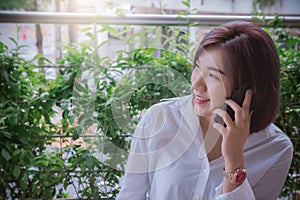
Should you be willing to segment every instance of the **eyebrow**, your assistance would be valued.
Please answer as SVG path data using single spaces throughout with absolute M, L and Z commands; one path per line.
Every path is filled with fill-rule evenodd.
M 226 75 L 224 71 L 221 70 L 216 67 L 208 66 L 207 69 L 210 70 L 218 72 L 224 75 Z

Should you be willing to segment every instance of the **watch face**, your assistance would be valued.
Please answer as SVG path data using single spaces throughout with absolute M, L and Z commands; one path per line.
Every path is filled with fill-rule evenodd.
M 237 183 L 241 183 L 245 180 L 246 176 L 246 172 L 245 171 L 241 171 L 236 174 L 234 182 Z
M 237 169 L 232 172 L 226 172 L 224 168 L 224 178 L 226 178 L 230 183 L 238 185 L 242 183 L 246 179 L 247 175 L 246 168 L 239 168 Z

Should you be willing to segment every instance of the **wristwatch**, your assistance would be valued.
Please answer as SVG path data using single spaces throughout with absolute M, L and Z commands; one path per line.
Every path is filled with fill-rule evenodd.
M 238 168 L 232 172 L 226 172 L 225 167 L 224 170 L 224 178 L 228 180 L 231 184 L 238 185 L 242 183 L 243 183 L 247 176 L 246 168 Z

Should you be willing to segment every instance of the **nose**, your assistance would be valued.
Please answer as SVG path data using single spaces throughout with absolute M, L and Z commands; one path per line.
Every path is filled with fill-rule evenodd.
M 200 92 L 203 92 L 207 90 L 207 88 L 205 80 L 202 74 L 196 70 L 194 70 L 192 76 L 192 87 Z

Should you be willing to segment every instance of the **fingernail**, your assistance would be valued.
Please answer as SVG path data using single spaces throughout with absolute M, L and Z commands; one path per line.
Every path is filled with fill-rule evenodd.
M 247 93 L 252 95 L 253 93 L 254 95 L 254 91 L 251 89 L 247 89 Z

